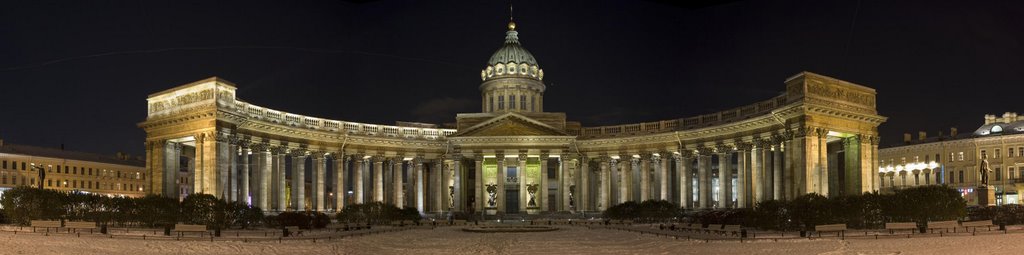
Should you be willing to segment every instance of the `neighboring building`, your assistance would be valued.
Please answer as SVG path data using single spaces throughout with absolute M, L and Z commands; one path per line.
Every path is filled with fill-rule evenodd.
M 236 98 L 236 85 L 217 77 L 197 81 L 148 96 L 148 118 L 138 126 L 147 132 L 146 153 L 149 192 L 174 197 L 192 193 L 208 193 L 229 201 L 246 201 L 271 211 L 302 210 L 327 210 L 350 202 L 361 203 L 376 201 L 417 208 L 422 213 L 467 212 L 508 213 L 536 213 L 544 211 L 599 211 L 617 203 L 661 198 L 689 208 L 750 207 L 759 200 L 792 198 L 809 192 L 828 195 L 857 194 L 878 189 L 877 126 L 887 119 L 877 114 L 874 89 L 806 71 L 785 79 L 779 96 L 719 112 L 692 117 L 610 126 L 588 127 L 567 119 L 566 113 L 544 111 L 544 73 L 534 56 L 521 45 L 514 24 L 510 24 L 502 47 L 492 55 L 480 74 L 481 112 L 455 115 L 456 124 L 452 130 L 431 125 L 401 122 L 394 126 L 317 118 L 261 107 Z M 340 101 L 352 95 L 337 95 Z
M 995 187 L 997 204 L 1021 204 L 1021 198 L 1018 192 L 1024 184 L 1024 135 L 1024 117 L 1018 117 L 1017 113 L 1007 112 L 1000 118 L 995 115 L 985 115 L 984 124 L 971 134 L 959 134 L 955 128 L 950 130 L 949 136 L 940 133 L 937 137 L 928 137 L 926 132 L 919 132 L 916 140 L 909 134 L 904 134 L 904 145 L 879 149 L 879 177 L 885 180 L 882 184 L 882 191 L 912 186 L 945 184 L 958 189 L 969 204 L 977 204 L 974 189 L 980 185 L 980 163 L 982 158 L 988 158 L 991 171 L 989 175 L 989 185 Z
M 39 170 L 45 170 L 42 186 L 49 189 L 90 193 L 114 196 L 128 196 L 135 197 L 144 195 L 148 193 L 147 179 L 148 175 L 145 168 L 145 162 L 140 158 L 132 158 L 124 154 L 120 154 L 115 157 L 81 152 L 67 151 L 57 148 L 48 148 L 24 145 L 6 144 L 0 138 L 0 196 L 5 190 L 18 186 L 38 187 L 40 178 Z

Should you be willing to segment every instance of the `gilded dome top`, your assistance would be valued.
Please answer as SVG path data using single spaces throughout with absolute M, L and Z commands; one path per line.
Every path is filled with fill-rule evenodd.
M 530 65 L 538 65 L 533 55 L 521 45 L 518 39 L 518 32 L 515 30 L 517 25 L 513 22 L 510 22 L 508 26 L 509 30 L 507 31 L 504 45 L 493 54 L 488 62 L 489 65 L 494 65 L 500 63 L 506 63 L 513 62 L 521 64 L 524 63 Z

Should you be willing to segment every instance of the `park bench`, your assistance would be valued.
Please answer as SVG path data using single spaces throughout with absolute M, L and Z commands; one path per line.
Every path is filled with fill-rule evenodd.
M 956 229 L 959 225 L 957 221 L 956 220 L 952 220 L 950 221 L 931 221 L 927 222 L 927 228 L 930 232 L 931 231 L 935 229 L 946 229 L 944 230 L 952 229 L 955 234 L 956 230 Z
M 291 236 L 301 236 L 302 234 L 302 230 L 297 226 L 286 226 L 284 227 L 290 235 Z
M 88 229 L 91 234 L 95 228 L 96 230 L 97 226 L 98 225 L 94 222 L 76 222 L 68 221 L 70 222 L 66 222 L 64 227 L 68 229 L 70 233 L 73 229 L 76 233 L 79 229 Z
M 885 229 L 889 231 L 890 235 L 900 230 L 909 230 L 912 235 L 917 229 L 918 228 L 916 223 L 914 222 L 893 222 L 891 223 L 885 223 Z
M 974 221 L 964 222 L 960 225 L 965 228 L 965 231 L 972 232 L 974 232 L 967 229 L 972 228 L 975 230 L 979 227 L 985 227 L 990 231 L 992 226 L 994 226 L 992 221 L 990 220 L 983 220 L 979 221 Z
M 724 226 L 721 231 L 724 235 L 731 235 L 740 236 L 742 229 L 740 225 L 724 225 Z
M 344 226 L 344 230 L 346 231 L 364 229 L 368 229 L 370 228 L 367 224 L 363 223 L 346 223 Z
M 715 231 L 721 230 L 723 225 L 721 224 L 710 224 L 706 227 L 703 227 L 701 232 L 708 234 L 709 234 Z
M 843 238 L 845 238 L 845 232 L 847 228 L 848 227 L 844 224 L 830 224 L 826 225 L 816 225 L 815 228 L 815 233 L 816 231 L 819 237 L 820 237 L 822 232 L 837 232 L 837 236 Z
M 35 232 L 36 228 L 45 228 L 48 233 L 50 228 L 54 228 L 55 231 L 62 226 L 60 221 L 50 221 L 32 220 L 30 223 L 31 227 L 33 228 L 33 232 Z
M 208 233 L 207 228 L 207 226 L 203 225 L 176 224 L 175 223 L 173 231 L 177 233 L 179 237 L 183 235 L 184 232 L 196 232 L 200 233 L 200 237 L 204 237 L 204 234 Z

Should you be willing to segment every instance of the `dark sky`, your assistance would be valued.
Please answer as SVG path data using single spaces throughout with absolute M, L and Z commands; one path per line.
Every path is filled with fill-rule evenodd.
M 228 2 L 224 1 L 17 1 L 0 8 L 0 137 L 11 143 L 41 145 L 110 154 L 119 151 L 142 154 L 145 133 L 135 125 L 146 117 L 146 95 L 210 76 L 219 76 L 238 84 L 238 97 L 254 104 L 305 115 L 362 122 L 392 124 L 396 121 L 453 122 L 455 112 L 479 112 L 479 73 L 492 53 L 502 45 L 508 15 L 506 1 L 419 1 L 385 0 L 362 3 L 339 1 Z M 645 1 L 516 1 L 515 11 L 522 43 L 535 55 L 546 74 L 546 111 L 566 112 L 569 118 L 590 126 L 651 121 L 699 115 L 768 99 L 782 93 L 784 79 L 805 69 L 878 89 L 879 113 L 890 118 L 881 128 L 884 144 L 899 143 L 903 132 L 947 130 L 954 126 L 968 133 L 980 125 L 984 114 L 1018 110 L 1024 77 L 1024 1 L 741 1 L 696 8 Z

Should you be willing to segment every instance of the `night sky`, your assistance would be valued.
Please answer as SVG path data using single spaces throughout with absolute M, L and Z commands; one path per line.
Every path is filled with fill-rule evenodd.
M 0 9 L 0 136 L 9 143 L 38 145 L 109 154 L 120 151 L 142 155 L 145 133 L 135 125 L 146 118 L 146 95 L 215 75 L 236 83 L 240 99 L 261 106 L 311 116 L 369 123 L 392 124 L 396 121 L 454 122 L 455 112 L 479 112 L 479 73 L 492 53 L 502 45 L 508 16 L 507 1 L 418 1 L 382 0 L 365 2 L 329 1 L 232 2 L 222 1 L 122 1 L 10 2 Z M 805 69 L 877 89 L 879 113 L 891 119 L 880 127 L 884 144 L 900 143 L 904 132 L 928 131 L 931 135 L 954 126 L 967 133 L 982 125 L 983 115 L 1019 111 L 1024 77 L 1024 1 L 860 1 L 735 1 L 701 7 L 645 1 L 515 1 L 514 14 L 522 44 L 535 55 L 546 76 L 545 111 L 562 112 L 587 127 L 689 117 L 744 105 L 782 94 L 785 79 Z

